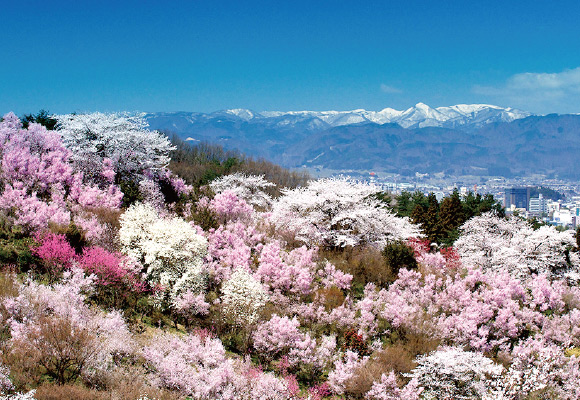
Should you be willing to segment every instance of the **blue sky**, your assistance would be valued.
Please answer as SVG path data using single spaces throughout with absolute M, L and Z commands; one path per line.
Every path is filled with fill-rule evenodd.
M 376 111 L 389 106 L 401 110 L 422 101 L 434 107 L 462 103 L 485 103 L 516 107 L 539 113 L 580 111 L 580 1 L 366 1 L 149 1 L 16 1 L 2 4 L 0 75 L 0 114 L 11 110 L 19 114 L 45 109 L 57 113 L 92 111 L 212 111 L 229 108 L 249 108 L 255 110 L 344 110 L 362 108 Z

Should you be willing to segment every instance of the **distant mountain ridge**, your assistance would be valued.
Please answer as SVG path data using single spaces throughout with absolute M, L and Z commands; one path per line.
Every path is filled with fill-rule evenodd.
M 432 108 L 419 102 L 415 107 L 402 111 L 386 108 L 380 111 L 353 110 L 349 111 L 298 111 L 282 112 L 276 111 L 256 112 L 245 109 L 234 109 L 208 113 L 182 112 L 145 114 L 151 128 L 175 134 L 185 139 L 223 144 L 226 149 L 237 149 L 249 155 L 266 158 L 289 168 L 305 167 L 340 170 L 371 170 L 405 174 L 442 172 L 454 175 L 489 175 L 504 176 L 542 174 L 547 176 L 580 177 L 573 167 L 580 152 L 580 115 L 551 115 L 542 116 L 515 109 L 481 104 Z
M 511 108 L 504 108 L 496 106 L 483 104 L 476 104 L 470 105 L 462 104 L 446 107 L 433 108 L 423 103 L 418 103 L 414 106 L 402 111 L 388 108 L 378 111 L 369 111 L 362 109 L 347 111 L 270 111 L 257 112 L 247 109 L 234 109 L 219 111 L 212 113 L 156 113 L 151 115 L 159 116 L 164 115 L 189 114 L 191 122 L 224 117 L 231 117 L 251 123 L 264 123 L 268 125 L 281 126 L 299 125 L 310 130 L 319 130 L 331 127 L 371 122 L 377 124 L 396 123 L 405 128 L 419 128 L 432 126 L 441 127 L 479 127 L 492 122 L 509 122 L 532 115 L 528 112 Z

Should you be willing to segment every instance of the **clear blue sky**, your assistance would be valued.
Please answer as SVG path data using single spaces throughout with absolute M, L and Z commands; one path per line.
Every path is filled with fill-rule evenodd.
M 343 110 L 359 108 L 378 110 L 387 107 L 404 109 L 420 101 L 435 107 L 460 103 L 489 103 L 541 112 L 580 112 L 580 1 L 570 1 L 312 1 L 161 1 L 17 0 L 1 4 L 0 114 L 11 110 L 19 114 L 45 109 L 57 113 L 92 111 L 212 111 L 228 108 L 248 108 L 256 110 Z

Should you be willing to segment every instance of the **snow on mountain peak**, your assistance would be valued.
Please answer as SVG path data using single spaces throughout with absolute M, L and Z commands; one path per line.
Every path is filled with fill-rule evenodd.
M 508 122 L 532 115 L 527 112 L 519 110 L 484 104 L 459 104 L 450 106 L 433 108 L 423 102 L 419 102 L 414 106 L 402 111 L 391 108 L 385 108 L 379 111 L 369 111 L 362 109 L 358 109 L 347 111 L 290 111 L 286 112 L 276 111 L 266 111 L 255 114 L 248 110 L 227 110 L 232 114 L 234 113 L 247 121 L 253 118 L 288 118 L 287 124 L 293 124 L 296 117 L 310 118 L 320 121 L 324 124 L 311 124 L 311 126 L 321 128 L 327 124 L 331 126 L 338 126 L 369 122 L 379 124 L 396 123 L 406 128 L 434 126 L 455 128 L 461 126 L 471 126 L 478 127 L 491 122 Z
M 246 109 L 230 109 L 225 111 L 226 113 L 234 115 L 244 120 L 248 121 L 254 118 L 255 114 L 250 110 Z

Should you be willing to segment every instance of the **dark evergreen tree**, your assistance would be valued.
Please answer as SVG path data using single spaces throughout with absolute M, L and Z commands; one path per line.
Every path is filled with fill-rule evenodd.
M 387 268 L 395 279 L 398 274 L 400 268 L 412 269 L 416 269 L 418 265 L 414 255 L 414 250 L 401 241 L 397 241 L 387 245 L 383 250 L 383 254 Z
M 412 196 L 411 192 L 403 191 L 396 199 L 396 212 L 398 216 L 403 217 L 410 217 L 412 212 L 414 208 L 414 204 L 411 198 Z
M 44 126 L 49 130 L 56 130 L 57 120 L 50 115 L 49 112 L 43 109 L 39 111 L 36 115 L 32 114 L 25 114 L 21 119 L 22 124 L 25 129 L 29 126 L 30 123 L 38 123 Z
M 424 222 L 423 227 L 424 231 L 427 235 L 428 239 L 432 242 L 439 243 L 442 235 L 442 231 L 439 219 L 439 204 L 436 197 L 433 193 L 430 193 L 428 197 L 428 203 L 429 205 L 424 216 Z
M 465 222 L 465 217 L 459 193 L 456 188 L 451 195 L 444 198 L 441 202 L 439 212 L 439 217 L 440 227 L 442 234 L 442 243 L 446 245 L 450 245 L 457 239 L 459 232 L 458 227 Z

